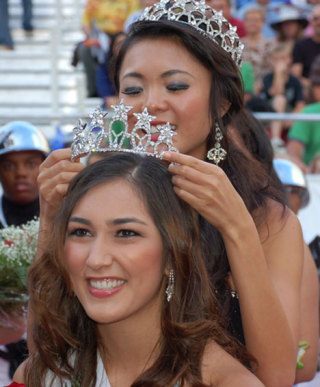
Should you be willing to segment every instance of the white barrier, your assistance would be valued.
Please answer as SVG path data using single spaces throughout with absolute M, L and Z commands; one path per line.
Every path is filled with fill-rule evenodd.
M 306 207 L 300 211 L 298 216 L 301 222 L 304 236 L 306 242 L 309 243 L 313 240 L 316 235 L 320 235 L 320 174 L 314 175 L 310 174 L 306 176 L 309 190 L 310 194 L 310 201 L 307 207 Z

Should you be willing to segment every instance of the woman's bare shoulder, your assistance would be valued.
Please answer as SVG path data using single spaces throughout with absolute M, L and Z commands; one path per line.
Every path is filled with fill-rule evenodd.
M 269 243 L 278 238 L 287 237 L 291 238 L 295 235 L 302 236 L 302 234 L 300 222 L 296 215 L 287 207 L 275 201 L 276 200 L 269 199 L 266 206 L 265 210 L 263 212 L 259 212 L 258 218 L 257 227 L 262 243 Z
M 259 381 L 257 377 L 245 367 L 236 359 L 234 358 L 215 342 L 212 341 L 207 344 L 204 354 L 202 364 L 202 373 L 204 382 L 212 386 L 225 387 L 232 387 L 236 385 L 238 387 L 261 387 L 265 386 Z
M 25 369 L 27 362 L 27 360 L 24 361 L 24 362 L 20 364 L 18 368 L 16 370 L 14 374 L 13 379 L 14 382 L 24 384 L 25 382 L 25 376 L 24 378 Z

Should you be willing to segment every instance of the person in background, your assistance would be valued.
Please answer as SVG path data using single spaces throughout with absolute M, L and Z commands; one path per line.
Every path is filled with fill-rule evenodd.
M 275 30 L 276 34 L 275 38 L 278 42 L 282 42 L 286 43 L 290 45 L 292 50 L 294 45 L 297 41 L 303 37 L 303 33 L 308 24 L 308 20 L 306 14 L 296 7 L 292 5 L 288 4 L 281 4 L 273 7 L 273 17 L 270 21 L 271 27 Z
M 252 97 L 255 93 L 255 88 L 254 90 L 255 85 L 255 81 L 254 70 L 252 64 L 249 62 L 243 61 L 241 64 L 240 70 L 243 83 L 244 95 L 244 101 L 245 103 L 252 98 Z
M 311 172 L 312 164 L 314 160 L 320 153 L 320 125 L 318 121 L 296 121 L 289 130 L 287 148 L 288 153 L 292 159 L 302 170 L 305 173 Z M 311 114 L 315 113 L 320 114 L 320 102 L 316 102 L 314 103 L 308 104 L 302 109 L 301 113 Z
M 105 62 L 97 66 L 96 71 L 96 89 L 99 96 L 103 96 L 103 101 L 102 105 L 104 109 L 109 109 L 111 105 L 116 104 L 118 99 L 116 95 L 116 91 L 113 82 L 111 74 L 112 74 L 112 68 L 113 62 L 115 57 L 119 51 L 122 43 L 126 37 L 126 35 L 124 32 L 120 32 L 110 37 L 110 46 L 106 58 Z
M 0 48 L 8 49 L 9 50 L 13 50 L 14 44 L 11 34 L 9 23 L 9 5 L 8 0 L 1 0 L 0 3 Z M 32 0 L 21 0 L 23 8 L 23 16 L 22 25 L 26 35 L 31 35 L 33 31 L 32 18 Z
M 48 142 L 42 132 L 28 122 L 13 121 L 8 123 L 0 128 L 0 180 L 3 191 L 0 196 L 0 228 L 12 225 L 17 226 L 21 225 L 38 216 L 39 216 L 39 195 L 37 183 L 37 179 L 39 171 L 39 167 L 49 152 Z M 18 366 L 26 355 L 26 341 L 22 338 L 25 331 L 25 321 L 19 321 L 14 324 L 17 328 L 11 329 L 0 327 L 0 344 L 5 345 L 0 354 L 1 357 L 8 362 L 9 376 L 11 377 Z
M 222 12 L 224 16 L 229 22 L 233 26 L 237 27 L 237 33 L 240 38 L 244 37 L 246 34 L 245 27 L 243 21 L 237 18 L 232 15 L 231 4 L 231 0 L 206 0 L 206 4 L 214 9 L 218 11 L 222 11 Z
M 272 71 L 264 76 L 262 84 L 262 88 L 260 92 L 260 96 L 270 102 L 275 111 L 279 113 L 290 112 L 299 112 L 305 105 L 302 86 L 299 79 L 289 73 L 288 70 L 291 64 L 291 51 L 290 46 L 286 43 L 280 42 L 271 49 L 270 56 L 270 62 L 272 67 Z M 271 125 L 271 142 L 275 148 L 282 147 L 284 146 L 287 134 L 287 131 L 291 124 L 290 122 L 275 121 Z
M 2 186 L 3 192 L 0 198 L 1 202 L 0 207 L 0 221 L 2 227 L 13 225 L 17 226 L 23 224 L 39 215 L 39 206 L 37 180 L 40 165 L 48 154 L 50 150 L 47 140 L 41 131 L 28 122 L 18 121 L 12 121 L 0 128 L 0 181 Z
M 244 14 L 244 24 L 246 32 L 246 36 L 242 40 L 244 46 L 243 57 L 243 61 L 251 63 L 254 70 L 255 81 L 254 94 L 261 88 L 263 78 L 271 69 L 269 58 L 270 52 L 275 42 L 271 39 L 265 38 L 262 33 L 262 29 L 265 21 L 265 14 L 263 9 L 258 6 L 252 6 L 247 8 Z
M 83 14 L 82 27 L 86 37 L 84 41 L 77 46 L 79 60 L 84 64 L 87 81 L 87 90 L 88 96 L 95 96 L 96 94 L 103 99 L 108 96 L 104 94 L 105 89 L 102 88 L 98 90 L 95 87 L 97 80 L 97 68 L 102 67 L 98 71 L 106 71 L 106 62 L 108 55 L 112 38 L 123 31 L 125 22 L 129 15 L 139 8 L 139 0 L 87 0 Z M 105 92 L 109 94 L 109 90 Z
M 274 13 L 273 10 L 273 6 L 274 6 L 272 2 L 268 0 L 251 0 L 249 1 L 248 1 L 239 8 L 236 10 L 235 15 L 238 19 L 243 20 L 244 20 L 246 11 L 253 7 L 257 7 L 261 9 L 264 13 L 264 23 L 262 29 L 262 34 L 264 38 L 274 38 L 275 34 L 274 30 L 271 28 L 270 23 L 270 19 L 271 21 Z
M 313 62 L 318 55 L 320 55 L 320 4 L 314 6 L 313 10 L 312 10 L 310 22 L 313 28 L 313 35 L 309 37 L 303 38 L 296 42 L 293 49 L 293 54 L 292 74 L 299 78 L 305 88 L 309 88 L 308 87 L 310 83 L 309 79 L 310 71 Z

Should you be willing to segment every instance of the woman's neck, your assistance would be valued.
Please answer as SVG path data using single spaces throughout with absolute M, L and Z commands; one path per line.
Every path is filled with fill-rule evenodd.
M 110 381 L 114 378 L 114 375 L 120 375 L 124 379 L 126 374 L 129 380 L 133 377 L 132 383 L 135 378 L 152 365 L 159 355 L 159 345 L 161 338 L 161 330 L 160 315 L 157 311 L 149 309 L 148 314 L 133 316 L 126 320 L 110 324 L 102 325 L 98 328 L 102 343 L 101 356 Z M 119 381 L 113 385 L 123 385 Z M 116 381 L 120 378 L 115 377 Z

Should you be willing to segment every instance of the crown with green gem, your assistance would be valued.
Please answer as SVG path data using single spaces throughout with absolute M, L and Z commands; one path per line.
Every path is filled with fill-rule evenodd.
M 237 27 L 231 25 L 223 15 L 221 11 L 217 11 L 207 5 L 204 0 L 197 1 L 193 0 L 160 0 L 159 2 L 145 9 L 139 19 L 141 21 L 154 21 L 165 20 L 187 24 L 193 27 L 203 35 L 212 40 L 228 53 L 239 67 L 241 63 L 241 57 L 244 46 L 240 41 L 237 31 Z
M 141 154 L 161 158 L 164 151 L 172 151 L 177 152 L 177 150 L 173 145 L 173 136 L 176 134 L 172 125 L 169 123 L 154 126 L 150 123 L 155 120 L 155 116 L 150 115 L 146 107 L 141 113 L 133 113 L 137 120 L 133 128 L 129 130 L 128 119 L 128 114 L 133 108 L 126 105 L 121 101 L 118 105 L 112 106 L 110 113 L 104 113 L 98 108 L 93 111 L 89 116 L 90 120 L 83 124 L 80 119 L 78 124 L 74 129 L 74 138 L 71 147 L 72 161 L 85 156 L 93 152 L 125 152 Z

